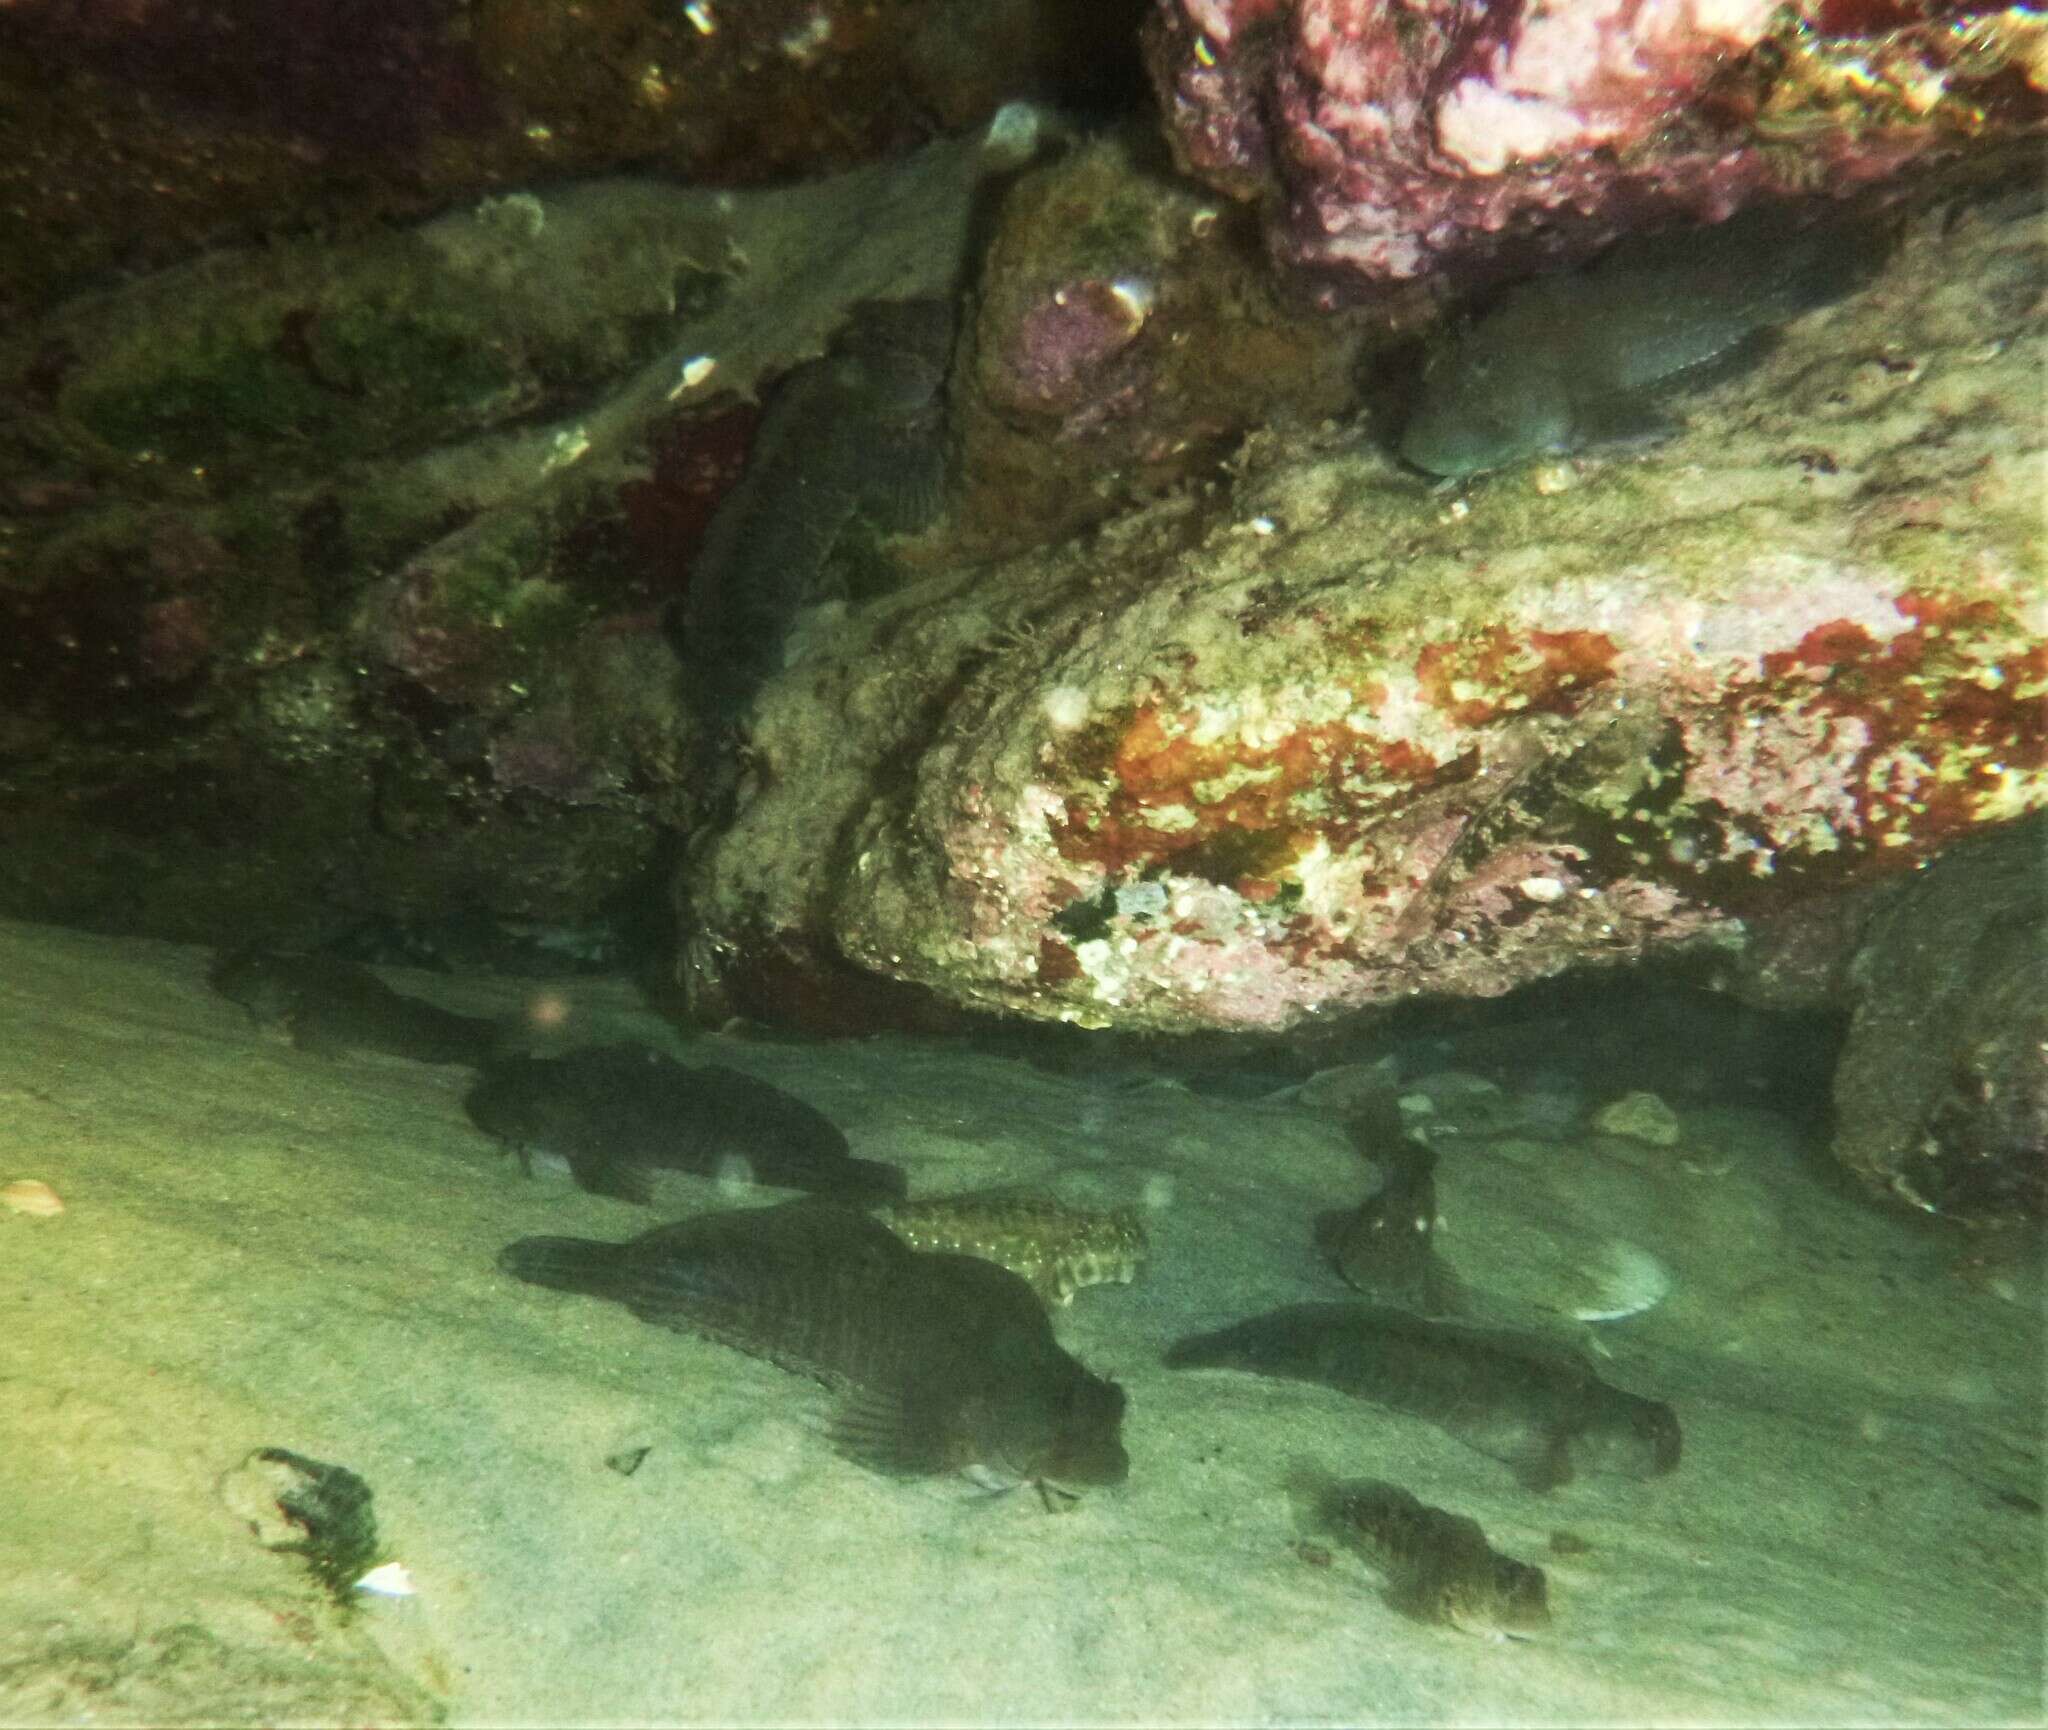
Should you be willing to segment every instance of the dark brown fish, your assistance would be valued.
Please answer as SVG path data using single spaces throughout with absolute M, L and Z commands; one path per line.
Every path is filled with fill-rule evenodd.
M 623 1042 L 549 1058 L 507 1057 L 488 1065 L 464 1101 L 476 1126 L 508 1143 L 525 1161 L 538 1152 L 566 1160 L 577 1183 L 586 1190 L 644 1204 L 652 1200 L 652 1173 L 662 1168 L 709 1176 L 742 1170 L 750 1181 L 863 1200 L 891 1200 L 906 1194 L 906 1178 L 897 1166 L 851 1158 L 844 1132 L 809 1104 L 755 1077 L 718 1065 L 687 1066 L 643 1044 Z
M 1583 1359 L 1528 1336 L 1429 1319 L 1387 1305 L 1333 1303 L 1293 1305 L 1172 1346 L 1165 1360 L 1172 1368 L 1218 1367 L 1316 1383 L 1431 1422 L 1467 1446 L 1504 1462 L 1532 1489 L 1547 1490 L 1570 1480 L 1577 1468 L 1648 1478 L 1675 1469 L 1681 1453 L 1680 1428 L 1670 1406 L 1607 1385 Z
M 617 1243 L 557 1237 L 523 1238 L 500 1253 L 499 1267 L 524 1281 L 618 1301 L 644 1321 L 709 1338 L 819 1380 L 843 1397 L 833 1433 L 841 1452 L 877 1471 L 910 1475 L 965 1470 L 987 1481 L 1073 1487 L 1121 1483 L 1129 1467 L 1119 1434 L 1126 1397 L 1117 1385 L 1092 1374 L 1057 1345 L 1042 1303 L 1019 1276 L 973 1257 L 911 1250 L 875 1219 L 851 1209 L 806 1199 L 778 1207 L 702 1215 Z
M 330 1054 L 346 1050 L 370 1050 L 430 1064 L 482 1065 L 499 1045 L 507 1029 L 496 1021 L 454 1013 L 395 991 L 362 966 L 326 955 L 279 952 L 253 944 L 221 956 L 208 976 L 213 989 L 241 1006 L 260 1024 L 284 1023 L 298 1048 Z
M 1455 1282 L 1433 1247 L 1438 1214 L 1434 1174 L 1437 1154 L 1407 1130 L 1396 1097 L 1389 1089 L 1361 1100 L 1346 1116 L 1346 1130 L 1358 1152 L 1382 1171 L 1382 1183 L 1355 1211 L 1324 1214 L 1317 1222 L 1316 1240 L 1341 1277 L 1368 1298 L 1435 1316 L 1454 1309 Z
M 955 323 L 951 302 L 923 300 L 865 305 L 857 311 L 825 357 L 794 369 L 779 385 L 762 419 L 743 478 L 720 506 L 694 563 L 681 615 L 683 657 L 713 714 L 724 720 L 738 717 L 764 682 L 781 668 L 792 622 L 801 608 L 826 598 L 821 586 L 832 552 L 858 518 L 889 531 L 920 529 L 938 512 L 946 485 L 944 394 Z
M 1368 1479 L 1337 1481 L 1304 1476 L 1295 1484 L 1317 1525 L 1355 1550 L 1384 1576 L 1388 1604 L 1404 1616 L 1496 1639 L 1525 1635 L 1550 1626 L 1544 1570 L 1493 1550 L 1476 1520 L 1426 1504 L 1396 1484 Z

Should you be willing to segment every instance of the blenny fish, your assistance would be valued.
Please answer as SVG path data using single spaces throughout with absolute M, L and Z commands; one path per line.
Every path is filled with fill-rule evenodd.
M 213 989 L 244 1008 L 258 1024 L 285 1024 L 297 1048 L 332 1054 L 346 1049 L 375 1051 L 431 1064 L 483 1064 L 509 1031 L 497 1021 L 458 1014 L 393 990 L 362 966 L 326 955 L 282 952 L 251 944 L 220 956 L 208 975 Z
M 1103 1211 L 1069 1207 L 1047 1194 L 985 1191 L 890 1204 L 877 1209 L 874 1215 L 914 1249 L 970 1254 L 991 1261 L 1024 1278 L 1047 1303 L 1065 1306 L 1077 1290 L 1106 1283 L 1130 1284 L 1147 1255 L 1147 1237 L 1140 1214 L 1134 1207 Z
M 1437 1316 L 1452 1308 L 1455 1282 L 1434 1249 L 1434 1234 L 1438 1219 L 1434 1150 L 1408 1131 L 1394 1091 L 1389 1089 L 1356 1101 L 1346 1118 L 1346 1130 L 1358 1152 L 1382 1171 L 1381 1185 L 1354 1211 L 1322 1215 L 1316 1226 L 1316 1238 L 1340 1276 L 1355 1289 L 1373 1299 Z
M 1176 1368 L 1233 1368 L 1267 1376 L 1313 1382 L 1432 1423 L 1465 1445 L 1507 1464 L 1527 1487 L 1544 1491 L 1570 1481 L 1577 1469 L 1650 1477 L 1672 1471 L 1679 1462 L 1682 1436 L 1670 1406 L 1624 1392 L 1603 1381 L 1584 1360 L 1544 1341 L 1504 1331 L 1424 1318 L 1400 1308 L 1358 1303 L 1307 1303 L 1288 1307 L 1174 1344 L 1164 1361 Z
M 652 1202 L 652 1172 L 667 1169 L 707 1175 L 744 1175 L 751 1181 L 865 1200 L 900 1199 L 908 1187 L 899 1167 L 851 1157 L 843 1131 L 809 1104 L 755 1077 L 718 1065 L 687 1066 L 650 1047 L 626 1042 L 580 1049 L 556 1058 L 507 1057 L 487 1065 L 464 1103 L 474 1124 L 512 1146 L 527 1166 L 536 1152 L 563 1158 L 582 1189 L 643 1204 Z
M 1384 1577 L 1387 1603 L 1404 1616 L 1494 1639 L 1524 1636 L 1551 1625 L 1544 1570 L 1495 1551 L 1475 1520 L 1427 1504 L 1393 1483 L 1370 1479 L 1340 1481 L 1304 1473 L 1293 1486 L 1315 1524 L 1356 1551 Z
M 1420 404 L 1401 437 L 1399 455 L 1416 467 L 1440 476 L 1462 477 L 1547 452 L 1566 452 L 1604 440 L 1639 440 L 1671 431 L 1652 399 L 1674 385 L 1715 379 L 1761 353 L 1768 329 L 1844 295 L 1870 275 L 1879 254 L 1875 230 L 1834 222 L 1801 229 L 1789 211 L 1758 206 L 1717 225 L 1623 240 L 1590 269 L 1544 276 L 1509 291 L 1494 309 L 1433 359 L 1424 376 Z
M 1067 1487 L 1120 1484 L 1129 1468 L 1119 1434 L 1126 1396 L 1118 1385 L 1092 1374 L 1056 1344 L 1044 1306 L 1023 1278 L 975 1257 L 913 1250 L 867 1213 L 808 1199 L 775 1207 L 708 1214 L 666 1225 L 620 1244 L 554 1236 L 522 1239 L 500 1253 L 499 1268 L 523 1281 L 620 1302 L 642 1321 L 709 1338 L 823 1382 L 842 1397 L 832 1432 L 840 1452 L 872 1469 L 901 1476 L 966 1471 L 986 1483 Z
M 791 625 L 800 608 L 826 598 L 819 585 L 831 553 L 856 517 L 891 531 L 920 529 L 935 515 L 944 494 L 947 464 L 942 401 L 956 317 L 949 301 L 874 303 L 858 312 L 827 356 L 793 370 L 768 402 L 742 479 L 719 507 L 692 568 L 678 644 L 711 715 L 729 721 L 740 714 L 761 684 L 781 666 Z

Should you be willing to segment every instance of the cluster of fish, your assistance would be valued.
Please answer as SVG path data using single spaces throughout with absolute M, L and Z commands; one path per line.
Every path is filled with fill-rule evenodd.
M 1644 1480 L 1675 1470 L 1682 1452 L 1681 1428 L 1670 1406 L 1608 1384 L 1581 1354 L 1542 1336 L 1454 1319 L 1467 1290 L 1437 1255 L 1435 1150 L 1409 1133 L 1391 1087 L 1358 1099 L 1346 1120 L 1355 1147 L 1382 1170 L 1381 1184 L 1353 1211 L 1323 1215 L 1315 1237 L 1339 1277 L 1361 1294 L 1357 1300 L 1298 1303 L 1178 1341 L 1166 1356 L 1171 1368 L 1232 1370 L 1311 1383 L 1426 1421 L 1467 1447 L 1504 1463 L 1527 1489 L 1546 1493 L 1583 1472 L 1610 1472 Z M 1398 1485 L 1365 1481 L 1320 1485 L 1308 1499 L 1314 1521 L 1363 1555 L 1385 1578 L 1388 1603 L 1403 1614 L 1495 1637 L 1521 1636 L 1548 1624 L 1547 1584 L 1542 1569 L 1494 1551 L 1475 1521 L 1422 1503 Z
M 301 1044 L 354 1046 L 480 1067 L 467 1104 L 475 1122 L 522 1153 L 561 1156 L 585 1189 L 642 1202 L 658 1168 L 720 1176 L 737 1160 L 750 1180 L 815 1192 L 781 1204 L 699 1213 L 621 1241 L 536 1235 L 507 1246 L 499 1268 L 530 1285 L 616 1302 L 643 1321 L 724 1344 L 822 1382 L 837 1396 L 833 1441 L 848 1458 L 892 1475 L 961 1472 L 990 1487 L 1034 1483 L 1046 1496 L 1125 1481 L 1124 1389 L 1090 1370 L 1058 1344 L 1049 1312 L 1087 1286 L 1131 1281 L 1147 1254 L 1145 1227 L 1135 1210 L 1083 1210 L 1028 1191 L 910 1199 L 899 1168 L 851 1157 L 844 1133 L 811 1107 L 753 1078 L 715 1066 L 687 1066 L 638 1045 L 595 1046 L 554 1059 L 506 1054 L 501 1024 L 445 1013 L 394 992 L 349 963 L 249 950 L 223 960 L 213 983 L 263 1019 L 285 1021 Z M 1682 1440 L 1670 1407 L 1607 1384 L 1582 1357 L 1539 1338 L 1448 1318 L 1461 1288 L 1435 1258 L 1434 1154 L 1406 1134 L 1392 1098 L 1361 1103 L 1350 1132 L 1387 1178 L 1355 1213 L 1322 1221 L 1322 1245 L 1359 1300 L 1298 1303 L 1180 1339 L 1165 1355 L 1169 1369 L 1234 1371 L 1312 1383 L 1425 1421 L 1509 1467 L 1527 1488 L 1544 1492 L 1585 1471 L 1652 1477 L 1676 1468 Z M 1543 1570 L 1495 1552 L 1471 1519 L 1426 1505 L 1400 1486 L 1371 1481 L 1321 1484 L 1310 1499 L 1315 1519 L 1384 1573 L 1389 1602 L 1404 1614 L 1494 1636 L 1528 1633 L 1549 1618 Z
M 328 954 L 287 952 L 251 945 L 222 956 L 209 975 L 212 986 L 264 1025 L 284 1025 L 298 1048 L 329 1054 L 357 1050 L 478 1070 L 464 1105 L 473 1123 L 511 1148 L 530 1173 L 535 1155 L 563 1160 L 580 1188 L 645 1205 L 652 1201 L 654 1173 L 669 1170 L 811 1191 L 861 1202 L 902 1198 L 908 1185 L 899 1167 L 852 1157 L 844 1134 L 823 1113 L 768 1083 L 721 1065 L 688 1065 L 632 1042 L 582 1048 L 558 1057 L 536 1058 L 512 1049 L 519 1022 L 461 1015 L 394 990 L 361 965 Z

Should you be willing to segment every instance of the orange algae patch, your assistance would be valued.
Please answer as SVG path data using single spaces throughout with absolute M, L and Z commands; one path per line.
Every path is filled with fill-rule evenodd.
M 1077 789 L 1052 827 L 1055 846 L 1068 859 L 1085 860 L 1116 874 L 1176 861 L 1182 870 L 1269 900 L 1278 877 L 1320 837 L 1354 832 L 1368 813 L 1439 774 L 1437 759 L 1405 740 L 1377 741 L 1340 722 L 1305 723 L 1269 745 L 1252 746 L 1233 735 L 1202 744 L 1195 739 L 1197 712 L 1148 704 L 1133 715 L 1109 757 L 1106 787 Z M 1298 802 L 1308 792 L 1319 796 L 1312 809 Z
M 1480 726 L 1505 714 L 1529 712 L 1567 713 L 1576 708 L 1590 689 L 1611 677 L 1618 646 L 1605 633 L 1589 631 L 1514 631 L 1498 625 L 1425 645 L 1416 658 L 1416 676 L 1426 697 L 1461 725 Z
M 1998 602 L 1916 591 L 1894 603 L 1914 625 L 1882 644 L 1854 622 L 1832 621 L 1812 628 L 1794 647 L 1764 657 L 1765 684 L 1796 683 L 1799 689 L 1778 699 L 1862 723 L 1868 740 L 1852 777 L 1859 816 L 1869 832 L 1921 850 L 1985 821 L 1980 806 L 2008 770 L 2039 770 L 2048 760 L 2048 716 L 2042 701 L 2048 689 L 2048 645 L 2035 640 L 2016 652 L 1992 653 L 1996 641 L 2027 638 Z M 1879 771 L 1881 763 L 1904 744 L 1928 771 L 1901 785 Z

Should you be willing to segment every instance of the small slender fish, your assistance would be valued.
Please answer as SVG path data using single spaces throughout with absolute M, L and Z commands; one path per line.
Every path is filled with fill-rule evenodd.
M 1465 1445 L 1506 1463 L 1530 1489 L 1547 1490 L 1569 1481 L 1579 1468 L 1646 1478 L 1675 1470 L 1682 1450 L 1678 1421 L 1668 1405 L 1613 1388 L 1577 1356 L 1527 1336 L 1422 1317 L 1401 1308 L 1357 1303 L 1312 1303 L 1291 1306 L 1174 1344 L 1164 1361 L 1175 1368 L 1231 1368 L 1267 1376 L 1313 1382 L 1432 1423 Z
M 250 944 L 220 956 L 208 976 L 214 990 L 241 1006 L 261 1025 L 285 1024 L 297 1048 L 328 1054 L 349 1050 L 374 1051 L 431 1064 L 483 1065 L 502 1041 L 509 1029 L 495 1020 L 458 1014 L 397 992 L 359 965 L 322 954 L 288 953 Z
M 863 1200 L 900 1199 L 907 1187 L 902 1170 L 886 1163 L 851 1158 L 843 1131 L 810 1105 L 758 1078 L 718 1065 L 687 1066 L 650 1047 L 625 1042 L 577 1050 L 556 1058 L 508 1057 L 486 1066 L 464 1103 L 476 1126 L 508 1143 L 528 1163 L 536 1152 L 565 1159 L 582 1189 L 649 1205 L 653 1174 L 658 1169 L 744 1176 L 750 1181 Z
M 1066 1306 L 1078 1290 L 1098 1284 L 1129 1284 L 1147 1256 L 1147 1232 L 1136 1208 L 1101 1211 L 1071 1207 L 1044 1193 L 986 1191 L 894 1203 L 877 1209 L 874 1215 L 914 1249 L 963 1253 L 991 1261 L 1024 1278 L 1047 1304 Z
M 520 1239 L 500 1253 L 499 1268 L 525 1282 L 617 1301 L 645 1322 L 706 1337 L 821 1381 L 842 1397 L 832 1432 L 839 1451 L 871 1469 L 898 1476 L 966 1471 L 984 1482 L 1068 1488 L 1122 1483 L 1129 1467 L 1119 1434 L 1126 1396 L 1117 1385 L 1091 1373 L 1056 1344 L 1043 1304 L 1021 1277 L 975 1257 L 912 1250 L 872 1216 L 825 1202 L 804 1200 L 775 1207 L 714 1213 L 666 1225 L 620 1244 L 555 1236 Z
M 1407 1617 L 1496 1640 L 1527 1636 L 1551 1625 L 1544 1570 L 1493 1550 L 1477 1521 L 1425 1503 L 1393 1483 L 1370 1479 L 1336 1481 L 1314 1473 L 1298 1476 L 1294 1488 L 1316 1526 L 1356 1551 L 1383 1576 L 1388 1605 Z

